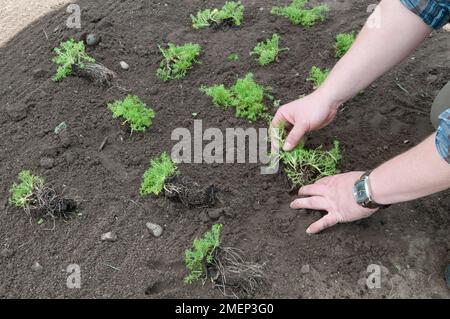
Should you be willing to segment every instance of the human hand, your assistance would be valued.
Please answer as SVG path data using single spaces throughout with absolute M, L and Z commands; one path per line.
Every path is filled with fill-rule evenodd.
M 308 132 L 319 129 L 329 124 L 335 118 L 339 104 L 332 101 L 324 94 L 317 91 L 305 97 L 284 105 L 279 108 L 272 121 L 272 127 L 277 128 L 280 124 L 284 122 L 286 127 L 290 131 L 283 146 L 283 150 L 288 151 L 292 150 L 299 142 L 304 135 Z M 272 141 L 272 145 L 275 145 L 275 141 Z
M 314 234 L 319 232 L 338 223 L 352 222 L 361 219 L 366 218 L 373 214 L 378 209 L 368 209 L 358 205 L 353 195 L 353 184 L 361 177 L 364 172 L 352 172 L 325 177 L 313 184 L 302 187 L 299 191 L 299 195 L 309 197 L 298 198 L 291 203 L 291 208 L 298 209 L 307 209 L 328 211 L 328 214 L 309 226 L 306 232 L 310 234 Z

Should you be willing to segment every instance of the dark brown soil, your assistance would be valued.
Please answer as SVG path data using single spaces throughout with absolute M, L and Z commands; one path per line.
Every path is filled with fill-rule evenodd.
M 214 185 L 221 190 L 218 208 L 189 208 L 163 197 L 142 199 L 139 195 L 141 177 L 150 159 L 172 148 L 171 133 L 175 127 L 193 128 L 192 112 L 197 112 L 205 128 L 250 127 L 255 125 L 234 117 L 233 112 L 217 108 L 197 89 L 204 84 L 223 83 L 228 86 L 251 70 L 259 83 L 273 88 L 275 97 L 285 103 L 311 91 L 313 86 L 305 81 L 311 66 L 332 67 L 336 61 L 333 55 L 334 38 L 338 32 L 358 30 L 367 17 L 366 7 L 374 1 L 334 2 L 328 20 L 309 29 L 292 25 L 283 18 L 270 16 L 270 8 L 279 1 L 243 1 L 246 9 L 242 27 L 223 30 L 193 30 L 188 15 L 206 7 L 220 7 L 224 1 L 95 1 L 79 0 L 82 10 L 82 30 L 72 30 L 65 27 L 67 16 L 64 8 L 33 23 L 0 49 L 0 215 L 0 246 L 5 252 L 0 255 L 0 297 L 52 297 L 188 298 L 221 297 L 220 292 L 209 285 L 185 286 L 184 250 L 214 222 L 223 222 L 223 243 L 242 250 L 249 261 L 265 264 L 267 286 L 257 292 L 256 297 L 312 298 L 317 297 L 450 297 L 442 276 L 449 249 L 450 200 L 448 191 L 425 199 L 393 206 L 364 221 L 337 226 L 319 235 L 307 236 L 306 227 L 321 216 L 320 212 L 293 211 L 288 206 L 292 199 L 283 175 L 259 175 L 259 165 L 229 164 L 204 164 L 180 165 L 181 172 L 201 185 Z M 376 82 L 342 108 L 336 121 L 325 129 L 310 136 L 311 144 L 330 146 L 334 137 L 341 141 L 343 157 L 341 171 L 368 169 L 412 147 L 433 131 L 427 115 L 436 92 L 447 82 L 450 69 L 448 33 L 441 31 L 432 34 L 425 44 L 400 66 Z M 7 205 L 8 189 L 24 167 L 40 175 L 79 204 L 76 218 L 57 222 L 54 231 L 45 231 L 21 211 Z M 50 80 L 56 69 L 51 63 L 52 49 L 71 36 L 79 38 L 86 32 L 97 32 L 103 40 L 88 52 L 100 63 L 117 73 L 119 84 L 108 89 L 93 85 L 85 79 L 70 77 L 57 84 Z M 157 44 L 195 42 L 203 46 L 201 61 L 183 80 L 164 83 L 154 76 L 160 60 Z M 148 132 L 130 135 L 119 120 L 114 120 L 105 104 L 128 93 L 135 93 L 158 113 Z M 282 37 L 281 46 L 290 48 L 277 62 L 262 68 L 249 54 L 255 44 L 277 31 Z M 365 287 L 368 264 L 383 264 L 382 288 L 370 290 Z M 66 267 L 78 263 L 81 268 L 81 289 L 68 289 Z M 154 238 L 144 226 L 150 221 L 162 225 L 165 231 L 160 238 Z M 114 242 L 101 242 L 100 235 L 113 230 L 119 238 Z M 40 167 L 41 157 L 50 157 L 55 161 L 51 168 Z M 56 136 L 52 130 L 64 120 L 69 128 Z M 240 61 L 228 62 L 227 55 L 237 52 Z M 121 70 L 119 63 L 122 59 L 130 65 L 129 71 Z M 44 267 L 39 273 L 31 269 L 36 261 Z M 106 136 L 108 141 L 100 152 L 99 147 Z M 255 127 L 265 127 L 265 122 L 258 122 Z

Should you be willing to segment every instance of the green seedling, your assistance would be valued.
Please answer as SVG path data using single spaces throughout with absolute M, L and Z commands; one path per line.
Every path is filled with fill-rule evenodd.
M 44 184 L 44 180 L 37 176 L 32 175 L 29 170 L 24 170 L 19 173 L 19 183 L 14 183 L 10 190 L 10 195 L 9 202 L 17 207 L 26 209 L 30 204 L 33 199 L 33 195 L 36 189 L 42 188 Z
M 331 70 L 327 69 L 322 70 L 316 66 L 313 66 L 310 71 L 307 81 L 309 81 L 313 83 L 315 89 L 319 87 L 326 79 L 328 76 Z
M 168 43 L 168 47 L 164 49 L 158 46 L 164 58 L 160 63 L 160 67 L 158 68 L 156 73 L 158 78 L 162 79 L 163 81 L 167 81 L 171 79 L 180 79 L 186 76 L 188 70 L 191 69 L 194 63 L 201 63 L 196 59 L 199 57 L 201 50 L 201 46 L 197 44 L 189 43 L 182 45 L 177 46 L 171 43 Z
M 234 85 L 227 90 L 223 85 L 215 85 L 210 87 L 202 86 L 200 90 L 204 93 L 212 98 L 214 104 L 225 108 L 234 107 L 236 117 L 241 117 L 246 118 L 251 121 L 255 121 L 258 117 L 265 118 L 268 116 L 267 109 L 263 102 L 265 96 L 269 96 L 267 93 L 268 89 L 256 83 L 253 79 L 253 74 L 249 73 L 243 78 L 238 79 Z
M 141 184 L 140 193 L 142 197 L 152 194 L 159 195 L 163 190 L 167 179 L 178 174 L 178 168 L 173 162 L 168 154 L 164 152 L 158 158 L 151 160 L 149 168 L 145 172 L 143 176 L 143 180 Z
M 239 58 L 238 54 L 234 53 L 230 54 L 227 58 L 227 60 L 231 62 L 238 61 L 239 59 Z
M 290 50 L 287 48 L 279 49 L 279 42 L 280 38 L 278 34 L 272 34 L 272 38 L 262 42 L 259 42 L 250 54 L 254 54 L 258 56 L 258 60 L 260 65 L 264 66 L 276 60 L 280 51 Z
M 136 131 L 141 132 L 145 131 L 147 128 L 151 126 L 153 118 L 155 117 L 155 113 L 152 109 L 147 107 L 145 103 L 140 100 L 137 96 L 131 95 L 127 95 L 123 101 L 116 101 L 106 104 L 113 114 L 113 118 L 123 117 L 125 120 L 122 124 L 128 123 L 130 127 L 132 132 Z
M 352 33 L 339 33 L 336 38 L 335 49 L 335 54 L 336 58 L 341 58 L 350 48 L 354 42 L 355 40 L 355 32 L 350 32 Z
M 331 176 L 337 174 L 337 165 L 341 157 L 339 147 L 339 141 L 335 140 L 333 143 L 333 147 L 330 151 L 323 150 L 322 145 L 314 149 L 307 149 L 301 141 L 292 151 L 283 151 L 281 147 L 284 145 L 286 135 L 283 123 L 278 130 L 277 136 L 275 136 L 275 140 L 278 145 L 280 152 L 276 155 L 276 159 L 282 162 L 284 166 L 284 170 L 293 187 L 298 188 L 313 183 L 319 179 L 327 176 Z
M 271 13 L 278 16 L 282 16 L 290 20 L 292 24 L 299 25 L 306 27 L 310 27 L 314 25 L 320 21 L 324 21 L 326 17 L 326 13 L 330 10 L 327 5 L 321 5 L 314 7 L 310 9 L 306 9 L 305 6 L 308 1 L 306 0 L 293 0 L 291 4 L 287 6 L 283 7 L 278 7 L 276 6 L 272 8 Z
M 81 41 L 78 42 L 73 39 L 61 43 L 59 47 L 55 48 L 54 51 L 57 55 L 51 60 L 59 66 L 56 73 L 52 79 L 56 82 L 61 80 L 72 74 L 74 65 L 75 66 L 80 69 L 84 68 L 86 62 L 90 62 L 94 63 L 95 59 L 89 56 L 85 51 L 85 44 Z
M 213 263 L 214 256 L 215 250 L 219 247 L 220 243 L 220 236 L 222 225 L 220 224 L 214 224 L 211 229 L 211 230 L 205 233 L 202 238 L 198 239 L 199 238 L 194 239 L 193 248 L 185 251 L 185 264 L 189 272 L 189 274 L 185 277 L 184 282 L 188 284 L 191 284 L 201 279 L 206 277 L 205 269 L 207 265 Z
M 51 188 L 45 185 L 44 179 L 31 174 L 27 169 L 20 172 L 18 178 L 20 183 L 14 183 L 10 190 L 9 202 L 15 206 L 23 209 L 28 215 L 33 210 L 37 211 L 43 217 L 51 217 L 53 220 L 57 217 L 65 217 L 67 213 L 73 212 L 75 210 L 77 205 L 75 201 L 68 199 L 62 197 Z
M 231 25 L 240 26 L 242 19 L 243 21 L 244 6 L 239 2 L 227 1 L 224 6 L 220 9 L 208 9 L 198 12 L 196 16 L 191 15 L 192 24 L 193 28 L 198 29 L 208 27 L 215 25 L 219 26 L 225 23 L 230 23 Z

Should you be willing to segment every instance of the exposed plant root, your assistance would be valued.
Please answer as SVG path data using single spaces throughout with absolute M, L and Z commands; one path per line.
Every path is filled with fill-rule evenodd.
M 264 274 L 263 269 L 264 265 L 245 261 L 242 257 L 243 252 L 236 248 L 226 247 L 225 248 L 219 247 L 216 250 L 212 265 L 207 266 L 207 276 L 214 282 L 215 287 L 219 288 L 224 296 L 238 298 L 249 298 L 253 296 L 262 283 Z
M 215 30 L 227 30 L 233 27 L 234 25 L 234 21 L 232 18 L 228 18 L 218 22 L 220 23 L 213 21 L 211 24 L 211 28 L 213 28 Z
M 116 78 L 117 74 L 113 71 L 100 64 L 96 63 L 92 63 L 88 62 L 89 63 L 84 63 L 84 67 L 82 69 L 76 65 L 73 66 L 74 73 L 80 77 L 86 78 L 90 80 L 99 85 L 106 86 L 111 86 L 112 80 Z
M 182 203 L 187 207 L 209 207 L 214 206 L 217 200 L 217 195 L 218 189 L 214 185 L 206 186 L 208 187 L 201 186 L 196 183 L 185 180 L 180 181 L 178 177 L 171 177 L 166 180 L 164 188 L 165 197 L 173 199 L 178 200 Z
M 73 200 L 64 198 L 61 196 L 53 189 L 44 185 L 37 185 L 34 190 L 33 194 L 28 205 L 25 208 L 25 212 L 31 216 L 31 213 L 34 212 L 41 217 L 50 217 L 53 221 L 57 218 L 67 218 L 69 213 L 73 212 L 77 207 L 77 203 Z

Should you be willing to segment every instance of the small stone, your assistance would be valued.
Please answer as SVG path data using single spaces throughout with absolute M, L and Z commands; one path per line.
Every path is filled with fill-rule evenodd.
M 127 70 L 129 69 L 129 65 L 124 61 L 120 61 L 120 65 L 123 70 Z
M 98 44 L 100 41 L 100 37 L 93 33 L 90 33 L 86 35 L 86 44 L 90 46 L 94 46 Z
M 101 239 L 102 241 L 115 242 L 117 239 L 117 235 L 113 232 L 108 232 L 106 233 L 105 233 L 101 235 Z
M 6 248 L 5 248 L 1 250 L 0 255 L 1 257 L 8 258 L 12 257 L 14 254 L 15 253 L 14 250 Z
M 446 24 L 443 28 L 444 31 L 450 32 L 450 23 Z
M 32 266 L 32 268 L 31 269 L 36 272 L 39 272 L 43 270 L 42 264 L 41 266 L 39 262 L 35 262 Z
M 405 144 L 407 144 L 411 141 L 407 140 L 404 140 L 403 143 Z
M 301 268 L 300 272 L 303 274 L 309 273 L 310 272 L 310 268 L 309 264 L 305 264 L 307 265 L 303 265 Z
M 223 213 L 223 209 L 219 208 L 220 209 L 214 209 L 210 210 L 209 209 L 207 213 L 209 218 L 213 220 L 215 220 L 219 219 L 219 218 L 222 214 Z
M 163 228 L 160 225 L 149 222 L 147 224 L 146 222 L 146 227 L 149 229 L 153 236 L 157 238 L 161 236 L 163 232 Z
M 46 169 L 51 169 L 54 165 L 54 159 L 50 157 L 44 157 L 40 159 L 40 166 Z

